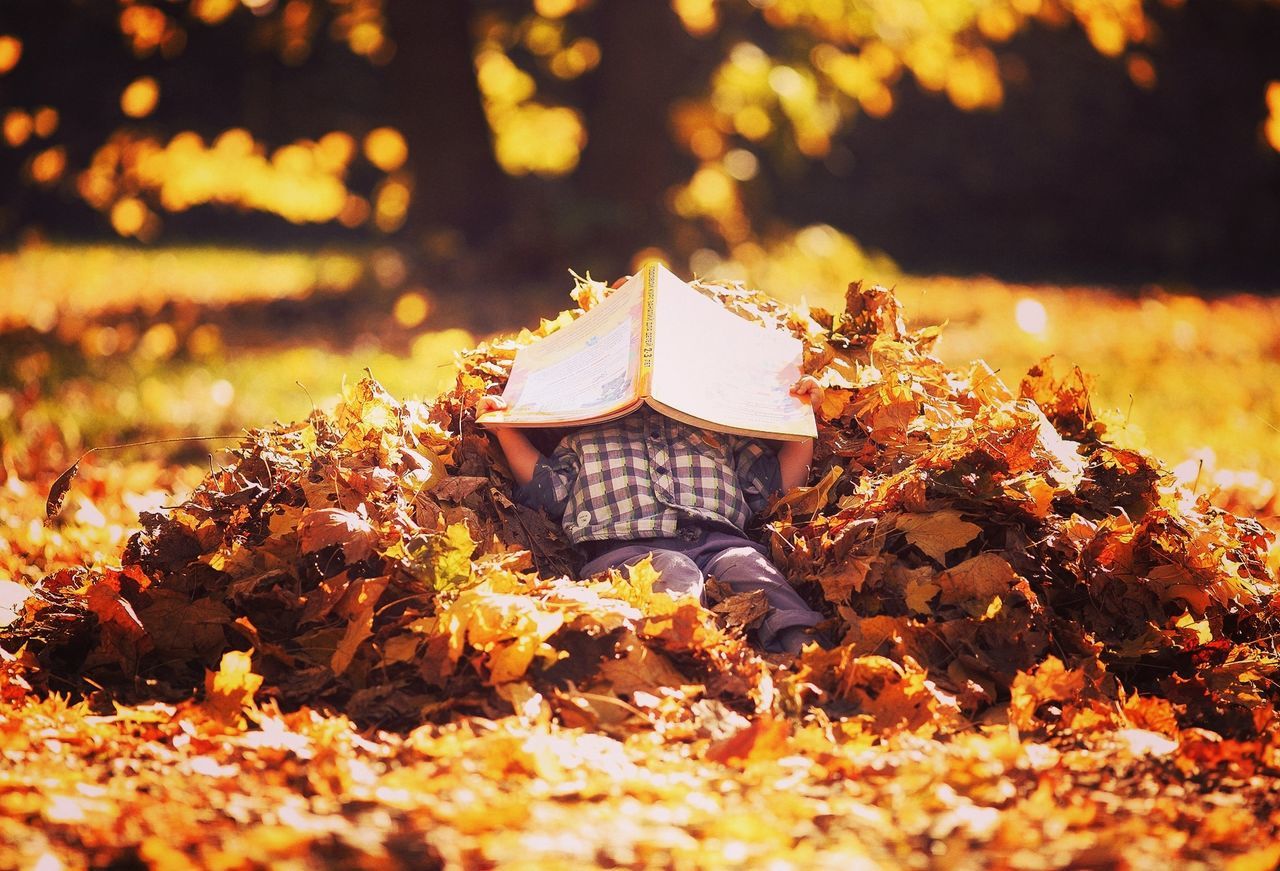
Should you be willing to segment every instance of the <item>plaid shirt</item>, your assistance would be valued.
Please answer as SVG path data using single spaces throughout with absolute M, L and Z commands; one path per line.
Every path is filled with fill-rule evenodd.
M 622 418 L 574 432 L 562 440 L 550 458 L 539 459 L 530 482 L 516 489 L 516 500 L 561 519 L 571 542 L 673 537 L 680 529 L 698 525 L 740 531 L 780 488 L 780 469 L 776 453 L 757 439 L 699 430 L 645 407 Z

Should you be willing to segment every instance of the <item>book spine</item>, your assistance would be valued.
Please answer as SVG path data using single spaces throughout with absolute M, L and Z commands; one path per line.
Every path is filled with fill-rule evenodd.
M 656 294 L 658 274 L 658 267 L 656 263 L 650 263 L 644 269 L 642 318 L 640 336 L 641 337 L 639 383 L 639 395 L 645 398 L 651 394 L 654 357 L 654 338 L 656 307 Z

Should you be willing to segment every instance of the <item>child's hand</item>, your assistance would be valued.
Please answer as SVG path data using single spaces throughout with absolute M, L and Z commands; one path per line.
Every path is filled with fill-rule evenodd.
M 487 395 L 480 398 L 476 404 L 475 408 L 477 417 L 484 414 L 495 411 L 503 411 L 508 408 L 508 404 L 501 396 L 493 395 Z
M 805 375 L 791 388 L 790 393 L 809 403 L 812 408 L 816 409 L 821 406 L 824 398 L 824 389 L 812 375 Z

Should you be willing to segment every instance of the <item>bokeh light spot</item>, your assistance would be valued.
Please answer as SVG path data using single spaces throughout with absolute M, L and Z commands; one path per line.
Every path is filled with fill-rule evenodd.
M 562 18 L 575 10 L 578 4 L 576 0 L 534 0 L 534 9 L 538 15 L 550 19 Z
M 59 113 L 55 109 L 46 106 L 36 110 L 32 117 L 34 133 L 41 138 L 48 138 L 56 131 L 60 121 Z
M 17 38 L 11 35 L 2 35 L 0 39 L 0 75 L 6 74 L 15 67 L 21 58 L 23 43 Z
M 1037 300 L 1029 298 L 1022 298 L 1015 305 L 1015 319 L 1019 328 L 1030 335 L 1042 336 L 1047 332 L 1048 324 L 1048 317 L 1047 312 L 1043 304 Z
M 392 172 L 402 167 L 408 158 L 408 148 L 405 140 L 400 132 L 390 127 L 383 127 L 372 130 L 364 139 L 364 154 L 371 163 L 385 172 Z
M 733 149 L 724 156 L 723 165 L 726 172 L 733 178 L 739 181 L 748 181 L 757 175 L 759 168 L 759 161 L 753 153 L 745 149 Z
M 425 321 L 429 313 L 430 307 L 428 299 L 421 290 L 412 290 L 401 295 L 396 302 L 393 309 L 393 315 L 398 324 L 406 328 L 415 328 Z
M 139 233 L 145 224 L 148 210 L 142 202 L 135 198 L 126 198 L 117 202 L 112 208 L 110 218 L 111 223 L 116 232 L 122 236 L 133 236 Z
M 42 184 L 51 184 L 57 181 L 62 175 L 66 166 L 66 155 L 64 147 L 58 146 L 46 150 L 35 156 L 32 160 L 30 166 L 30 176 L 36 182 Z
M 143 76 L 133 81 L 126 87 L 121 96 L 121 106 L 123 113 L 132 118 L 142 118 L 150 114 L 156 107 L 159 95 L 158 83 L 153 77 Z
M 1127 59 L 1126 68 L 1130 79 L 1139 87 L 1145 90 L 1153 90 L 1157 84 L 1157 75 L 1155 67 L 1150 58 L 1142 54 L 1134 54 Z
M 210 391 L 210 397 L 215 406 L 222 408 L 226 408 L 230 406 L 235 397 L 235 388 L 230 382 L 224 379 L 219 379 L 212 384 Z
M 30 137 L 33 131 L 33 124 L 31 116 L 23 110 L 15 109 L 6 113 L 3 122 L 3 135 L 6 143 L 10 146 L 15 148 L 24 144 Z

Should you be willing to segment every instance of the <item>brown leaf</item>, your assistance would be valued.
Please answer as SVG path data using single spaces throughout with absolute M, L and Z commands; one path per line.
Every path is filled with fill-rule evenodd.
M 488 481 L 487 477 L 473 476 L 452 476 L 439 481 L 432 490 L 432 495 L 438 499 L 457 503 L 463 500 Z
M 843 473 L 842 466 L 833 466 L 818 482 L 811 486 L 799 487 L 782 497 L 774 506 L 775 511 L 785 506 L 790 508 L 793 514 L 804 515 L 813 514 L 820 510 L 827 504 L 830 492 Z
M 214 657 L 227 646 L 223 629 L 231 620 L 231 612 L 220 602 L 208 597 L 191 601 L 188 595 L 176 591 L 159 589 L 149 593 L 149 603 L 137 613 L 139 618 L 159 652 L 171 655 L 191 655 L 203 658 Z
M 118 577 L 109 576 L 92 584 L 85 593 L 84 597 L 89 609 L 98 617 L 100 634 L 98 648 L 93 659 L 117 662 L 127 670 L 132 670 L 136 664 L 138 656 L 152 649 L 152 642 L 131 604 L 121 596 Z
M 336 508 L 323 508 L 303 512 L 298 532 L 302 553 L 311 553 L 334 544 L 340 545 L 347 562 L 357 562 L 369 556 L 378 542 L 378 534 L 366 516 Z
M 61 510 L 74 478 L 78 475 L 80 462 L 85 458 L 82 456 L 59 476 L 54 482 L 49 491 L 46 502 L 46 525 L 50 523 Z
M 848 557 L 832 571 L 818 576 L 818 582 L 822 587 L 825 599 L 833 603 L 847 602 L 853 593 L 861 593 L 869 573 L 875 557 Z
M 940 586 L 932 580 L 917 578 L 910 578 L 904 590 L 904 598 L 908 607 L 914 612 L 920 614 L 931 614 L 932 610 L 929 603 L 939 592 Z
M 653 691 L 660 687 L 676 687 L 691 682 L 676 669 L 665 656 L 648 648 L 631 634 L 618 645 L 624 653 L 623 658 L 608 660 L 602 664 L 599 671 L 600 678 L 607 682 L 614 694 L 629 694 L 638 690 Z
M 729 627 L 739 627 L 745 631 L 754 628 L 767 616 L 771 609 L 766 596 L 763 590 L 755 590 L 745 593 L 730 595 L 710 609 L 722 618 L 723 624 Z
M 1017 581 L 1017 577 L 1007 561 L 994 553 L 982 553 L 938 574 L 937 581 L 941 591 L 939 604 L 955 604 L 968 601 L 983 610 L 994 597 L 1007 595 Z

